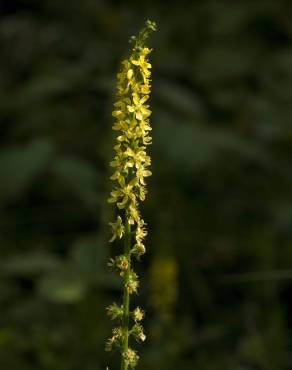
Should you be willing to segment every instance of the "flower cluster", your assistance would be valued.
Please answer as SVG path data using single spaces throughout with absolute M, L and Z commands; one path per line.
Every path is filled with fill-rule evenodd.
M 114 148 L 116 153 L 114 160 L 109 164 L 116 169 L 114 173 L 111 177 L 111 180 L 116 181 L 116 185 L 109 198 L 109 202 L 117 204 L 119 210 L 125 209 L 128 215 L 128 220 L 129 224 L 135 226 L 135 236 L 136 242 L 132 253 L 139 256 L 145 252 L 143 240 L 147 233 L 145 229 L 145 222 L 141 217 L 138 209 L 139 201 L 144 201 L 146 192 L 145 184 L 145 177 L 151 176 L 151 172 L 147 169 L 151 163 L 151 159 L 146 153 L 146 146 L 151 143 L 149 117 L 151 113 L 147 104 L 144 103 L 149 99 L 150 87 L 150 72 L 151 64 L 147 62 L 147 56 L 151 50 L 145 47 L 133 53 L 128 60 L 123 61 L 123 69 L 118 75 L 118 101 L 114 104 L 116 109 L 114 110 L 113 115 L 117 120 L 113 127 L 114 130 L 119 130 L 120 134 L 117 138 L 117 143 Z M 112 242 L 117 238 L 121 239 L 124 235 L 125 229 L 120 214 L 114 223 L 110 223 L 113 231 Z
M 112 116 L 116 118 L 112 130 L 119 132 L 116 138 L 115 157 L 109 164 L 115 169 L 111 179 L 116 183 L 108 201 L 116 204 L 118 212 L 115 222 L 110 223 L 112 230 L 112 237 L 110 242 L 124 238 L 124 249 L 123 254 L 111 259 L 109 265 L 118 271 L 123 280 L 124 290 L 123 305 L 119 306 L 113 304 L 106 310 L 112 319 L 120 319 L 122 326 L 113 330 L 113 334 L 107 343 L 106 349 L 111 350 L 113 346 L 121 350 L 122 369 L 133 368 L 136 364 L 139 358 L 136 352 L 128 346 L 128 339 L 131 335 L 137 341 L 144 341 L 146 337 L 140 322 L 144 316 L 144 312 L 138 307 L 131 312 L 129 310 L 129 299 L 131 294 L 136 293 L 139 285 L 138 277 L 132 267 L 132 259 L 133 255 L 138 261 L 145 252 L 144 240 L 147 234 L 144 221 L 141 217 L 139 210 L 139 202 L 144 201 L 147 192 L 145 178 L 152 175 L 148 168 L 152 162 L 146 151 L 146 147 L 151 143 L 149 118 L 151 114 L 148 103 L 151 87 L 150 83 L 151 65 L 148 59 L 151 49 L 145 46 L 145 42 L 151 31 L 155 31 L 155 22 L 147 21 L 146 26 L 137 36 L 130 39 L 134 44 L 130 57 L 122 62 L 122 67 L 117 76 L 117 98 Z M 129 316 L 133 321 L 133 327 L 129 329 Z

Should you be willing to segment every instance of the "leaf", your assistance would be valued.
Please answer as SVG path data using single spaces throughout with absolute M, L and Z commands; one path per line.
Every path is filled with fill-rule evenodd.
M 86 295 L 91 286 L 97 286 L 103 288 L 116 288 L 120 286 L 120 279 L 116 276 L 108 271 L 106 267 L 106 250 L 102 243 L 101 238 L 97 235 L 93 235 L 81 238 L 72 245 L 72 251 L 65 263 L 59 265 L 57 270 L 50 272 L 39 281 L 38 288 L 39 294 L 44 298 L 50 301 L 58 303 L 74 303 L 83 299 Z
M 199 82 L 207 85 L 225 83 L 232 80 L 245 77 L 254 68 L 255 62 L 260 54 L 259 45 L 254 45 L 249 42 L 245 44 L 232 43 L 208 45 L 204 50 L 202 50 L 198 58 L 194 71 L 196 78 Z
M 170 81 L 160 80 L 155 87 L 155 90 L 157 94 L 159 99 L 164 103 L 168 104 L 171 108 L 176 110 L 180 113 L 183 113 L 190 116 L 198 116 L 201 112 L 201 107 L 198 96 L 192 91 L 185 88 L 179 84 Z
M 105 269 L 106 263 L 105 248 L 106 247 L 102 246 L 100 238 L 95 236 L 88 236 L 78 240 L 73 244 L 72 249 L 71 259 L 77 268 L 84 273 L 90 274 L 94 274 L 94 276 L 99 272 L 103 274 Z
M 28 85 L 24 86 L 17 96 L 16 103 L 19 108 L 24 108 L 26 107 L 55 95 L 66 92 L 70 86 L 69 85 L 68 81 L 64 80 L 64 78 L 58 77 L 48 76 L 40 77 L 30 81 Z
M 15 255 L 2 262 L 2 266 L 1 270 L 6 274 L 20 276 L 27 276 L 34 275 L 42 273 L 46 273 L 54 271 L 60 266 L 60 260 L 55 256 L 46 252 L 32 252 L 28 253 L 19 254 Z
M 38 289 L 39 292 L 42 297 L 50 301 L 58 303 L 74 303 L 81 300 L 85 296 L 86 292 L 87 285 L 85 280 L 72 269 L 66 269 L 56 274 L 48 276 L 43 279 L 39 282 Z
M 97 285 L 101 287 L 116 288 L 120 286 L 120 281 L 116 275 L 111 273 L 107 267 L 107 263 L 106 247 L 101 237 L 93 235 L 81 238 L 74 243 L 72 247 L 72 252 L 70 256 L 70 260 L 67 262 L 70 264 L 71 268 L 75 270 L 77 274 L 83 277 L 88 285 Z
M 292 97 L 292 74 L 291 67 L 292 55 L 292 51 L 290 49 L 279 52 L 271 57 L 263 67 L 260 74 L 261 80 L 264 90 L 268 92 L 271 96 L 272 101 L 270 103 L 271 105 L 275 104 L 275 98 L 279 99 L 284 102 L 288 103 L 289 108 Z M 284 108 L 280 106 L 279 110 Z M 276 105 L 279 106 L 279 103 Z
M 74 196 L 82 200 L 85 204 L 91 208 L 96 206 L 98 200 L 98 196 L 97 192 L 98 184 L 97 172 L 89 163 L 85 161 L 80 159 L 66 158 L 61 158 L 56 161 L 53 168 L 53 175 L 60 186 Z
M 40 140 L 31 143 L 29 146 L 23 148 L 7 149 L 0 152 L 0 170 L 1 174 L 0 191 L 0 203 L 6 203 L 22 195 L 29 187 L 34 180 L 47 166 L 52 156 L 53 150 L 52 144 L 46 140 Z
M 178 125 L 173 122 L 168 122 L 162 121 L 156 128 L 156 134 L 157 150 L 162 151 L 173 164 L 178 167 L 180 171 L 185 172 L 189 170 L 196 170 L 208 165 L 217 159 L 219 154 L 224 152 L 232 154 L 244 160 L 254 161 L 264 166 L 269 165 L 269 156 L 259 145 L 235 135 L 233 133 L 223 129 L 218 129 L 206 127 L 196 127 L 188 125 Z

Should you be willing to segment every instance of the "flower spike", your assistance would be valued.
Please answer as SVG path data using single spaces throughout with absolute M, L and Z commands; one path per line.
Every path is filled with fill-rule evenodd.
M 107 312 L 111 319 L 118 319 L 122 325 L 114 329 L 111 337 L 105 346 L 108 351 L 116 348 L 120 350 L 121 356 L 121 370 L 136 367 L 139 357 L 136 351 L 129 347 L 129 337 L 131 336 L 138 342 L 143 342 L 146 338 L 141 322 L 144 317 L 144 311 L 138 307 L 130 313 L 130 296 L 138 291 L 139 279 L 132 266 L 132 255 L 138 260 L 146 252 L 144 241 L 147 234 L 146 225 L 140 214 L 139 207 L 139 202 L 144 201 L 146 194 L 146 183 L 145 179 L 151 175 L 149 168 L 151 160 L 146 151 L 147 146 L 151 144 L 151 138 L 149 134 L 151 130 L 149 118 L 151 114 L 149 103 L 149 96 L 151 89 L 151 65 L 149 61 L 149 54 L 153 51 L 144 44 L 152 31 L 156 31 L 156 23 L 148 20 L 144 28 L 139 32 L 138 36 L 132 36 L 130 40 L 133 46 L 129 57 L 121 63 L 121 69 L 117 75 L 117 98 L 112 115 L 115 119 L 113 130 L 117 132 L 114 157 L 110 164 L 114 169 L 111 179 L 115 184 L 107 202 L 116 204 L 117 214 L 116 221 L 110 223 L 112 230 L 111 243 L 123 238 L 124 246 L 123 254 L 110 259 L 109 266 L 114 269 L 118 270 L 119 274 L 123 281 L 123 301 L 121 305 L 113 304 L 107 308 Z M 129 329 L 130 318 L 133 322 L 132 329 Z

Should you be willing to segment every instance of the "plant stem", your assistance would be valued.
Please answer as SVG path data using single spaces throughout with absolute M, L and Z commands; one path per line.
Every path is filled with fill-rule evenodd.
M 124 279 L 123 302 L 123 309 L 122 326 L 124 335 L 123 340 L 121 354 L 121 370 L 128 370 L 128 363 L 125 359 L 124 355 L 125 355 L 128 349 L 129 327 L 129 307 L 130 297 L 128 287 L 131 266 L 130 265 L 130 257 L 131 235 L 131 227 L 128 221 L 127 210 L 125 213 L 124 228 L 125 226 L 124 243 L 124 255 L 128 257 L 128 261 L 129 261 L 127 270 L 125 272 Z

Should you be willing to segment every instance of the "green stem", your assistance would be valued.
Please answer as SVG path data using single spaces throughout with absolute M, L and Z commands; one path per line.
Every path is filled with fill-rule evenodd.
M 124 279 L 123 302 L 123 309 L 122 326 L 124 335 L 123 338 L 121 354 L 121 370 L 128 370 L 128 362 L 126 361 L 124 356 L 128 349 L 129 329 L 129 309 L 130 297 L 128 287 L 131 266 L 130 265 L 130 258 L 131 236 L 131 227 L 128 221 L 128 216 L 126 211 L 125 216 L 124 225 L 125 229 L 124 240 L 124 255 L 128 257 L 128 261 L 129 261 L 127 270 L 125 272 Z

